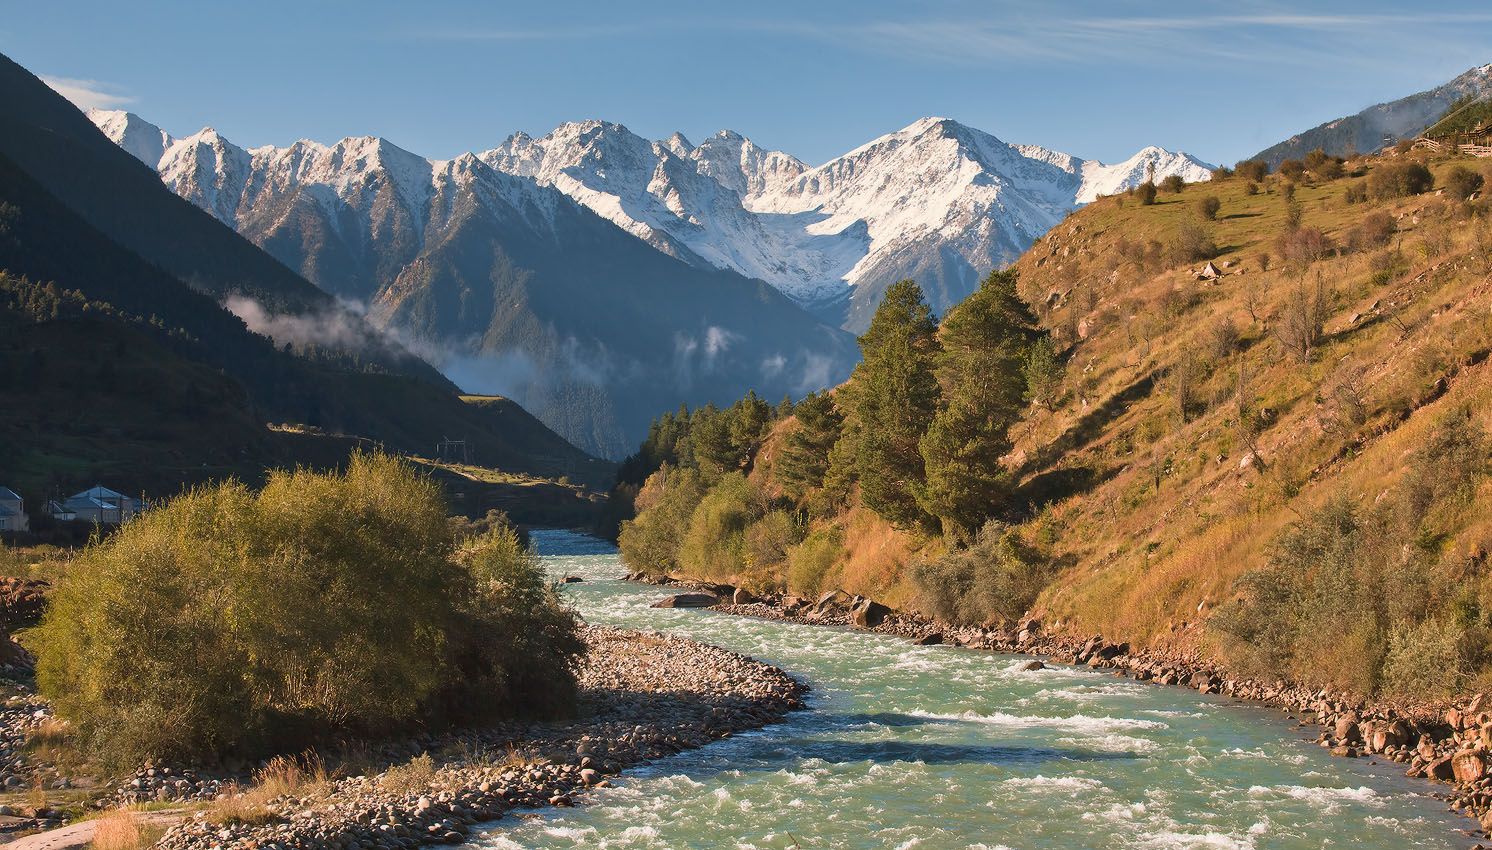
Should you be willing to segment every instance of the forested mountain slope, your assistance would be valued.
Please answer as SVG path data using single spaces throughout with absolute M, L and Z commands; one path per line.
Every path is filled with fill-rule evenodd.
M 1492 530 L 1486 511 L 1492 383 L 1485 360 L 1492 349 L 1492 240 L 1484 161 L 1391 154 L 1343 162 L 1318 154 L 1265 177 L 1251 167 L 1202 185 L 1100 199 L 1052 230 L 1018 261 L 1019 288 L 1051 345 L 1027 345 L 1021 411 L 1004 429 L 998 417 L 973 422 L 950 456 L 946 435 L 928 439 L 970 393 L 950 381 L 946 321 L 930 359 L 899 355 L 904 382 L 929 367 L 939 386 L 921 421 L 920 467 L 896 478 L 922 513 L 899 516 L 865 487 L 864 437 L 853 423 L 875 413 L 860 375 L 833 393 L 833 405 L 814 404 L 762 428 L 738 475 L 700 463 L 695 449 L 718 443 L 698 415 L 663 419 L 629 476 L 666 464 L 638 493 L 639 518 L 623 531 L 624 552 L 641 568 L 724 576 L 808 594 L 833 585 L 958 622 L 1010 621 L 1031 610 L 1059 629 L 1209 653 L 1248 671 L 1399 697 L 1426 698 L 1472 687 L 1487 675 L 1492 599 L 1484 565 Z M 989 523 L 977 535 L 925 519 L 942 514 L 937 493 L 959 493 L 959 481 L 986 487 Z M 994 353 L 1013 336 L 1003 331 L 959 351 Z M 658 547 L 671 524 L 683 546 Z M 983 453 L 1000 450 L 1003 482 Z M 826 456 L 805 473 L 804 457 Z

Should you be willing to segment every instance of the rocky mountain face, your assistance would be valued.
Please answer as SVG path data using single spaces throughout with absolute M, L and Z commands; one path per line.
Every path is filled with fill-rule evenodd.
M 832 324 L 862 331 L 887 285 L 905 277 L 917 278 L 940 313 L 969 293 L 986 270 L 1011 263 L 1027 246 L 1078 205 L 1143 182 L 1176 173 L 1189 181 L 1208 180 L 1210 167 L 1187 155 L 1149 147 L 1121 165 L 1109 166 L 1036 147 L 1012 145 L 950 119 L 926 118 L 814 168 L 783 152 L 764 150 L 736 132 L 723 131 L 694 146 L 679 133 L 664 141 L 647 141 L 618 124 L 594 121 L 565 124 L 540 139 L 518 134 L 479 157 L 498 170 L 551 185 L 659 250 L 691 263 L 731 269 L 769 283 Z
M 1463 98 L 1487 99 L 1492 96 L 1492 64 L 1471 69 L 1441 86 L 1402 98 L 1372 106 L 1356 114 L 1324 123 L 1261 151 L 1252 158 L 1267 161 L 1272 167 L 1287 159 L 1300 159 L 1309 151 L 1320 148 L 1333 155 L 1344 156 L 1356 153 L 1374 153 L 1401 139 L 1413 138 L 1436 122 L 1454 103 Z
M 372 321 L 430 360 L 467 391 L 509 395 L 577 445 L 604 456 L 621 457 L 636 443 L 658 410 L 734 399 L 751 387 L 773 398 L 804 393 L 843 379 L 853 364 L 855 345 L 849 334 L 824 325 L 765 283 L 703 262 L 685 262 L 627 234 L 549 184 L 497 170 L 475 154 L 432 162 L 377 138 L 349 138 L 330 146 L 304 141 L 282 148 L 242 149 L 210 129 L 176 140 L 134 117 L 94 112 L 93 119 L 125 149 L 150 158 L 164 139 L 156 167 L 169 189 L 196 204 L 326 290 L 365 309 Z

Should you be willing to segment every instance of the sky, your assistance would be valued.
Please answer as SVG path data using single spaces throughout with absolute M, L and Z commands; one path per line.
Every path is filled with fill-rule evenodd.
M 726 2 L 533 2 L 258 0 L 248 3 L 0 0 L 0 50 L 82 105 L 128 109 L 180 136 L 210 125 L 243 147 L 375 134 L 429 158 L 493 148 L 515 130 L 540 135 L 565 121 L 600 117 L 654 139 L 679 131 L 695 142 L 725 127 L 815 165 L 930 114 L 953 118 L 1002 138 L 1114 162 L 1151 143 L 1227 164 L 1318 123 L 1440 84 L 1471 67 L 1492 62 L 1492 5 L 1482 2 L 1417 3 L 1095 2 L 1082 3 L 927 0 L 917 3 L 826 0 Z

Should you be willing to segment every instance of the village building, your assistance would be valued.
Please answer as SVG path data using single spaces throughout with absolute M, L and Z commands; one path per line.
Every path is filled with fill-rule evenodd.
M 57 521 L 79 521 L 104 525 L 119 525 L 138 514 L 143 507 L 142 500 L 126 496 L 106 487 L 96 486 L 62 500 L 49 502 L 47 512 Z
M 24 501 L 21 496 L 14 491 L 4 486 L 0 486 L 0 532 L 26 532 L 29 528 L 29 519 L 24 506 Z

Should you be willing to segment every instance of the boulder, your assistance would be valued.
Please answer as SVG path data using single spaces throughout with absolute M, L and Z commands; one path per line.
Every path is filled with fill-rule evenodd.
M 916 645 L 923 646 L 938 645 L 943 643 L 943 634 L 936 632 L 932 632 L 917 638 L 912 642 Z
M 1410 740 L 1410 733 L 1408 727 L 1400 720 L 1391 721 L 1373 724 L 1370 734 L 1366 736 L 1369 747 L 1375 752 L 1382 752 L 1391 748 L 1406 746 Z
M 580 583 L 584 581 L 582 577 L 574 575 L 567 575 L 561 581 L 566 584 L 573 583 Z
M 1035 671 L 1045 669 L 1045 664 L 1039 660 L 1031 660 L 1020 665 L 1019 669 L 1023 671 Z
M 1336 739 L 1345 744 L 1356 744 L 1362 742 L 1362 737 L 1357 716 L 1352 711 L 1339 716 L 1335 723 L 1334 730 Z
M 1425 768 L 1425 773 L 1429 778 L 1448 782 L 1455 779 L 1455 771 L 1452 761 L 1453 757 L 1448 755 L 1429 762 Z
M 864 628 L 873 628 L 880 625 L 891 612 L 889 607 L 869 599 L 864 599 L 851 610 L 851 621 L 856 626 Z
M 816 602 L 814 607 L 819 610 L 823 611 L 846 606 L 849 602 L 851 598 L 842 591 L 836 589 L 823 593 Z
M 1486 761 L 1480 752 L 1469 750 L 1462 750 L 1451 756 L 1452 771 L 1455 781 L 1459 784 L 1468 784 L 1480 779 L 1486 774 Z
M 732 595 L 732 604 L 737 605 L 748 605 L 753 604 L 759 601 L 757 596 L 744 588 L 737 588 Z
M 658 608 L 697 608 L 710 607 L 719 603 L 720 599 L 713 594 L 705 592 L 691 592 L 669 596 L 654 603 L 649 607 Z

